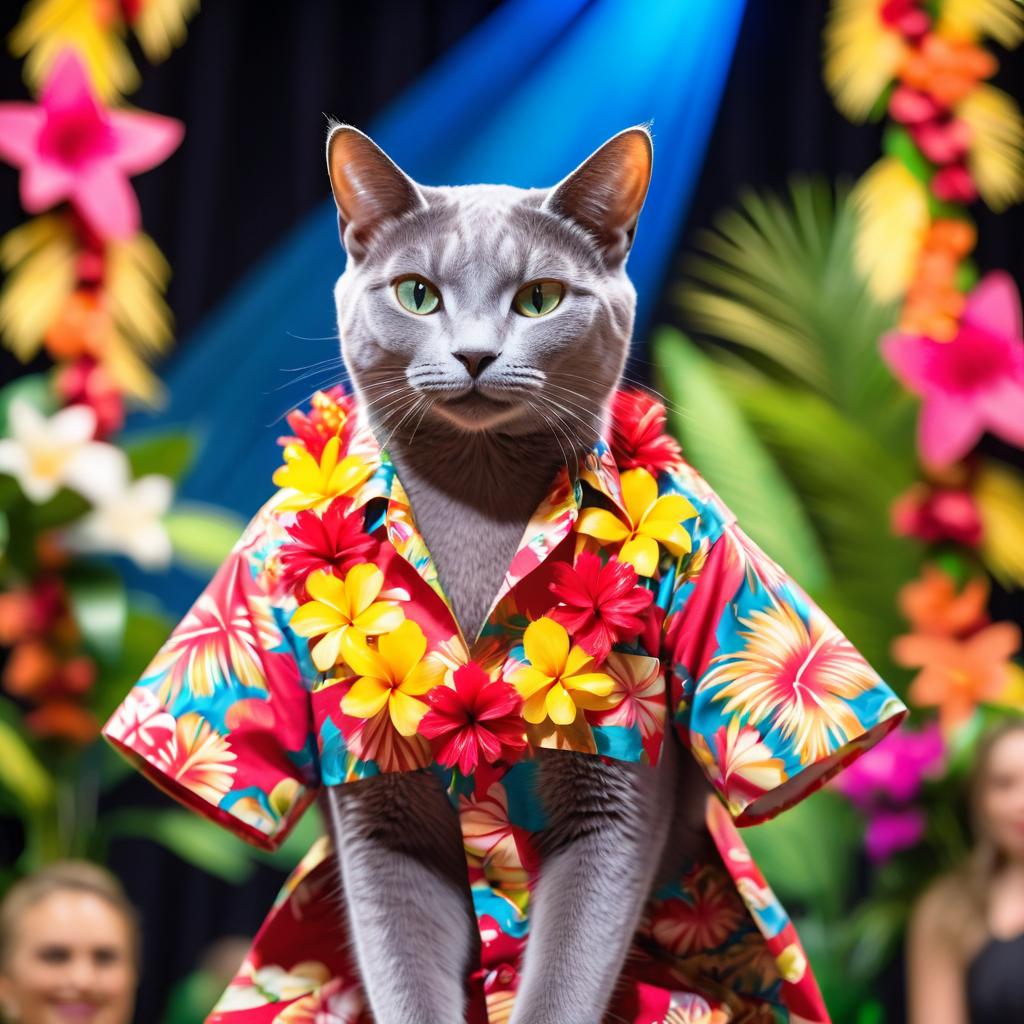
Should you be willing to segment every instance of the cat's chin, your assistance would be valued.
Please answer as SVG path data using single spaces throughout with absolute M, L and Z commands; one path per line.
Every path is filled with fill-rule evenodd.
M 449 423 L 454 425 L 466 432 L 479 433 L 490 431 L 498 427 L 504 427 L 521 417 L 522 410 L 518 403 L 500 401 L 487 397 L 476 391 L 471 391 L 454 399 L 434 402 L 432 409 Z

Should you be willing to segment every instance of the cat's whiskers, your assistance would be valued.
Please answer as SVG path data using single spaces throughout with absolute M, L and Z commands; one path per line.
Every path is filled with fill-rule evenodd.
M 383 450 L 388 450 L 391 442 L 402 425 L 409 417 L 420 409 L 423 403 L 429 401 L 428 397 L 421 394 L 405 413 L 401 417 L 384 442 L 380 446 Z
M 562 456 L 562 461 L 564 465 L 568 466 L 568 458 L 559 436 L 550 418 L 544 412 L 539 409 L 528 399 L 525 399 L 533 412 L 543 420 L 549 428 Z
M 583 412 L 592 420 L 596 419 L 599 411 L 593 407 L 586 404 L 586 397 L 575 390 L 558 385 L 548 380 L 543 387 L 553 389 L 563 393 L 560 397 L 560 401 L 564 402 Z M 573 400 L 578 398 L 580 401 Z
M 679 416 L 687 419 L 691 419 L 691 414 L 686 410 L 674 402 L 657 389 L 647 382 L 631 376 L 623 372 L 620 376 L 621 380 L 653 395 L 670 411 Z M 547 371 L 553 376 L 562 376 L 588 381 L 592 379 L 584 375 L 577 374 L 562 370 Z
M 563 421 L 551 404 L 551 397 L 538 394 L 541 406 L 547 409 L 552 414 L 549 422 L 553 431 L 557 431 L 564 437 L 572 455 L 573 471 L 573 479 L 579 475 L 579 450 L 586 446 L 582 438 L 577 435 L 569 423 Z M 569 469 L 569 459 L 562 448 L 564 465 Z

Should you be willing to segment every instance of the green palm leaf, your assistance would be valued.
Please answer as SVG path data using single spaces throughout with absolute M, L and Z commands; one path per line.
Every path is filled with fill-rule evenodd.
M 798 497 L 773 458 L 746 421 L 742 412 L 722 387 L 714 365 L 680 332 L 664 327 L 654 339 L 654 350 L 660 386 L 669 398 L 669 427 L 682 444 L 687 457 L 707 478 L 758 544 L 779 562 L 806 588 L 815 592 L 825 586 L 830 576 L 819 540 Z
M 878 355 L 878 338 L 895 323 L 895 307 L 878 305 L 869 295 L 853 264 L 856 216 L 844 189 L 837 192 L 822 182 L 798 181 L 790 185 L 788 202 L 776 195 L 748 192 L 742 196 L 738 208 L 721 214 L 712 230 L 699 235 L 699 251 L 684 264 L 684 279 L 674 293 L 683 321 L 697 331 L 742 349 L 770 374 L 804 385 L 854 416 L 871 415 L 878 431 L 902 431 L 906 412 L 900 389 Z

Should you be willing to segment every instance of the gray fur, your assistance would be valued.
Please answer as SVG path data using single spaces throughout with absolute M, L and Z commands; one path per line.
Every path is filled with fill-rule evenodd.
M 335 288 L 342 353 L 360 402 L 378 438 L 391 454 L 467 643 L 478 635 L 527 523 L 560 466 L 593 447 L 628 354 L 636 297 L 624 265 L 649 179 L 651 138 L 642 126 L 618 134 L 554 188 L 525 190 L 499 185 L 427 187 L 413 183 L 369 139 L 349 126 L 336 125 L 328 139 L 328 165 L 349 261 Z M 594 1024 L 602 1018 L 651 887 L 697 842 L 704 785 L 691 770 L 683 780 L 672 736 L 658 767 L 603 763 L 599 758 L 562 752 L 541 756 L 537 783 L 549 817 L 542 874 L 531 903 L 531 927 L 512 1024 Z M 455 813 L 430 775 L 384 775 L 327 790 L 326 807 L 342 873 L 351 935 L 377 1024 L 458 1024 L 464 1016 L 463 981 L 479 950 Z M 513 296 L 524 284 L 550 278 L 567 286 L 560 306 L 546 316 L 531 320 L 512 311 Z M 394 296 L 394 281 L 417 273 L 439 288 L 444 309 L 424 317 L 405 311 Z M 677 813 L 679 796 L 693 796 L 684 815 Z

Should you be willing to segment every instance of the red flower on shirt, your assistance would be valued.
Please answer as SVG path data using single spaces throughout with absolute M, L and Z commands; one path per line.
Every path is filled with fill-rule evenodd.
M 644 468 L 653 473 L 671 468 L 682 460 L 679 444 L 665 432 L 666 411 L 663 405 L 645 392 L 637 390 L 629 391 L 617 391 L 611 403 L 611 448 L 620 469 Z
M 446 767 L 457 766 L 463 775 L 470 776 L 479 762 L 492 763 L 500 759 L 510 759 L 526 745 L 521 710 L 521 699 L 512 686 L 502 680 L 494 681 L 474 662 L 457 668 L 453 675 L 455 687 L 436 686 L 426 695 L 431 708 L 419 723 L 419 733 L 434 742 L 437 761 Z
M 352 396 L 346 394 L 341 387 L 334 387 L 324 391 L 317 391 L 312 397 L 308 413 L 299 407 L 287 415 L 286 420 L 295 435 L 278 438 L 278 442 L 284 446 L 299 442 L 318 462 L 328 440 L 336 435 L 341 438 L 343 451 L 348 447 L 345 443 L 354 421 L 352 415 L 354 404 Z
M 574 567 L 561 563 L 554 567 L 554 580 L 548 587 L 560 603 L 547 614 L 565 628 L 579 645 L 600 663 L 606 659 L 614 643 L 634 638 L 646 629 L 644 615 L 653 600 L 653 593 L 638 584 L 638 576 L 633 567 L 613 557 L 603 565 L 598 555 L 584 551 L 579 556 Z
M 321 516 L 311 509 L 298 512 L 294 523 L 286 528 L 293 542 L 284 544 L 278 549 L 283 581 L 300 597 L 304 596 L 306 579 L 314 570 L 323 570 L 341 578 L 356 564 L 370 560 L 370 553 L 376 550 L 378 541 L 363 531 L 363 515 L 361 509 L 345 514 L 348 502 L 334 500 Z

